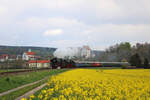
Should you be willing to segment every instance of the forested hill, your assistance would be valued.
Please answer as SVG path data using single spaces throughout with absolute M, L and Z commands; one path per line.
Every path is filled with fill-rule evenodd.
M 27 49 L 31 49 L 34 53 L 35 51 L 37 55 L 42 56 L 46 56 L 54 54 L 52 53 L 57 49 L 55 48 L 44 47 L 40 47 L 26 46 L 0 46 L 0 54 L 5 54 L 18 55 L 22 55 L 24 51 L 25 52 L 29 50 Z

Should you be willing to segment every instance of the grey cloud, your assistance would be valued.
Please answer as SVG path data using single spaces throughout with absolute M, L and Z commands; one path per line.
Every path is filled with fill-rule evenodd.
M 1 36 L 0 38 L 2 44 L 15 44 L 15 41 L 24 41 L 19 44 L 25 45 L 29 44 L 38 45 L 42 45 L 44 44 L 48 46 L 52 45 L 53 46 L 61 47 L 62 45 L 67 47 L 72 45 L 77 46 L 81 44 L 88 44 L 95 48 L 99 47 L 100 48 L 104 48 L 109 45 L 119 42 L 125 41 L 129 41 L 133 43 L 136 41 L 141 41 L 139 42 L 145 41 L 149 42 L 150 22 L 150 5 L 149 7 L 150 1 L 148 0 L 20 0 L 22 1 L 16 0 L 0 0 L 0 25 L 1 29 L 0 32 Z M 51 30 L 54 29 L 63 29 L 63 35 L 54 37 L 48 36 L 50 37 L 44 37 L 43 34 L 46 30 Z M 11 37 L 12 41 L 7 41 L 11 38 L 7 38 L 7 36 L 17 36 L 12 39 Z M 29 40 L 27 40 L 28 37 L 32 38 Z

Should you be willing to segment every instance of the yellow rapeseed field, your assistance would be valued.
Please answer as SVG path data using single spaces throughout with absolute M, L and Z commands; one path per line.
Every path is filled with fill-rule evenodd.
M 150 100 L 150 70 L 148 69 L 131 69 L 133 70 L 125 69 L 114 69 L 110 70 L 90 69 L 75 69 L 67 72 L 62 73 L 58 75 L 54 76 L 48 81 L 47 88 L 42 90 L 40 94 L 37 96 L 38 100 Z M 28 99 L 32 100 L 36 97 L 32 96 Z

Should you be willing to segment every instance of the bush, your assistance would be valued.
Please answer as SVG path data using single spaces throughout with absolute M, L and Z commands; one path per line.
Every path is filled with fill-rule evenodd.
M 7 76 L 6 81 L 9 82 L 10 80 L 9 76 L 8 78 Z

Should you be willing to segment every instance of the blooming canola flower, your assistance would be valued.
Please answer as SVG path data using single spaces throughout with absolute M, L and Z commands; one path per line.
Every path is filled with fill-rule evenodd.
M 148 69 L 131 69 L 133 70 L 127 69 L 114 69 L 110 70 L 94 69 L 74 69 L 51 77 L 48 82 L 47 87 L 46 89 L 41 90 L 40 94 L 37 96 L 38 100 L 150 100 L 150 70 Z M 35 96 L 30 96 L 33 97 L 29 99 L 33 100 L 31 99 Z

